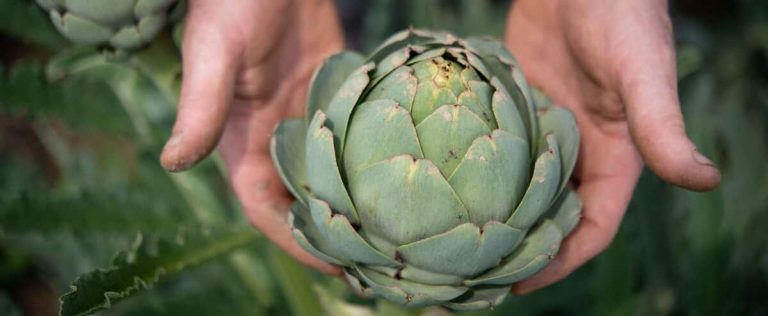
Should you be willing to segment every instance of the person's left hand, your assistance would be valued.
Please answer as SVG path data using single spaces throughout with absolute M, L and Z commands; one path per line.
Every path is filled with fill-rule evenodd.
M 546 268 L 534 276 L 515 285 L 514 292 L 524 294 L 546 286 L 562 279 L 606 248 L 616 234 L 645 162 L 660 177 L 667 182 L 696 191 L 710 190 L 720 182 L 720 173 L 710 161 L 698 152 L 686 135 L 677 93 L 675 59 L 671 27 L 666 0 L 517 0 L 508 18 L 506 42 L 532 85 L 539 88 L 558 105 L 566 106 L 574 112 L 582 137 L 579 159 L 573 177 L 575 187 L 583 201 L 582 219 L 579 225 L 563 243 L 557 256 Z

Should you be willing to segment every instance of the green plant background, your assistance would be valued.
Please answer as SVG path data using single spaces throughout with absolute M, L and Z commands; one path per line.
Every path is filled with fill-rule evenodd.
M 355 297 L 340 280 L 329 278 L 301 266 L 250 229 L 228 187 L 221 162 L 215 155 L 190 171 L 178 174 L 165 173 L 156 159 L 173 122 L 180 70 L 171 31 L 135 57 L 115 59 L 94 50 L 70 45 L 52 29 L 47 15 L 30 0 L 0 0 L 0 233 L 0 315 L 50 315 L 61 311 L 65 314 L 96 313 L 116 315 L 441 315 L 449 312 L 436 309 L 408 309 Z M 763 1 L 672 1 L 678 52 L 679 88 L 688 131 L 702 152 L 713 158 L 723 171 L 723 184 L 711 193 L 693 193 L 667 185 L 649 172 L 644 173 L 621 228 L 610 248 L 564 281 L 526 297 L 511 297 L 495 310 L 471 315 L 768 315 L 768 83 L 768 5 Z M 392 32 L 410 25 L 451 30 L 461 35 L 502 35 L 508 1 L 471 0 L 371 1 L 337 1 L 351 47 L 366 52 Z

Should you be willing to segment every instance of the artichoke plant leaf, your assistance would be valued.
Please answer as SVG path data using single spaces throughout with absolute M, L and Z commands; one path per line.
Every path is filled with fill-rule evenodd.
M 380 61 L 377 62 L 377 66 L 370 78 L 373 78 L 370 85 L 375 85 L 382 77 L 387 75 L 399 67 L 405 64 L 410 58 L 413 53 L 417 54 L 425 49 L 422 47 L 409 45 L 393 52 Z
M 327 202 L 316 199 L 310 198 L 309 203 L 311 215 L 313 221 L 323 239 L 327 240 L 326 246 L 330 249 L 331 253 L 336 254 L 342 261 L 394 267 L 401 265 L 393 259 L 388 257 L 372 247 L 359 235 L 346 217 L 340 214 L 333 214 Z
M 567 187 L 565 189 L 552 206 L 549 212 L 545 216 L 552 219 L 557 225 L 564 235 L 567 235 L 576 227 L 580 220 L 581 216 L 582 203 L 577 193 L 573 190 Z
M 491 79 L 491 84 L 496 90 L 493 96 L 494 110 L 499 109 L 499 114 L 505 116 L 496 118 L 499 122 L 499 126 L 503 129 L 507 129 L 512 133 L 526 139 L 531 146 L 531 155 L 536 155 L 536 148 L 538 133 L 529 127 L 537 123 L 532 123 L 528 115 L 528 110 L 526 104 L 519 104 L 526 101 L 521 98 L 511 95 L 509 89 L 505 88 L 505 85 L 498 76 Z
M 142 35 L 136 27 L 124 27 L 117 31 L 109 40 L 109 44 L 119 49 L 134 49 L 139 47 L 144 44 Z M 146 28 L 154 28 L 157 32 L 163 26 L 164 20 L 155 20 L 151 19 L 146 22 L 143 18 L 142 22 L 146 23 Z M 148 37 L 152 38 L 155 34 L 149 33 Z
M 382 161 L 395 156 L 407 154 L 417 158 L 423 157 L 416 131 L 408 111 L 391 100 L 377 100 L 363 103 L 359 105 L 350 124 L 346 147 L 344 154 L 344 166 L 348 177 L 354 177 L 358 171 L 374 163 Z M 376 140 L 376 145 L 372 145 L 372 140 Z
M 484 57 L 493 57 L 497 58 L 502 62 L 509 65 L 516 65 L 517 63 L 513 55 L 498 41 L 488 38 L 474 36 L 476 37 L 469 37 L 460 41 L 461 44 L 474 53 Z
M 412 34 L 411 30 L 403 30 L 392 35 L 377 47 L 373 51 L 368 57 L 368 60 L 380 60 L 398 49 L 403 47 L 409 43 L 409 40 L 413 40 L 412 38 L 413 34 Z
M 106 2 L 97 2 L 86 0 L 66 0 L 66 9 L 68 13 L 82 17 L 101 24 L 117 24 L 126 23 L 126 17 L 132 17 L 134 12 L 134 8 L 136 5 L 136 1 L 121 1 L 112 3 Z
M 469 211 L 470 222 L 480 225 L 490 221 L 496 221 L 503 222 L 507 220 L 522 197 L 529 179 L 529 173 L 530 159 L 527 141 L 502 130 L 494 130 L 491 134 L 479 137 L 474 140 L 461 161 L 448 179 L 449 182 Z
M 139 36 L 142 43 L 147 43 L 153 39 L 162 29 L 165 25 L 168 18 L 165 14 L 152 14 L 141 18 L 138 24 L 135 26 L 136 32 Z M 113 38 L 113 42 L 114 41 L 117 36 Z
M 547 150 L 542 153 L 537 159 L 535 163 L 532 177 L 528 187 L 521 201 L 506 224 L 523 230 L 527 230 L 548 210 L 554 199 L 559 188 L 561 175 L 561 170 L 560 153 L 556 137 L 550 133 L 545 136 L 547 143 Z
M 446 178 L 451 175 L 465 155 L 467 150 L 475 139 L 481 136 L 490 134 L 490 130 L 483 120 L 466 107 L 461 105 L 444 105 L 435 111 L 415 127 L 426 159 L 431 160 Z
M 329 241 L 322 238 L 317 228 L 314 224 L 310 216 L 308 208 L 295 201 L 291 206 L 291 212 L 288 218 L 288 222 L 291 227 L 291 231 L 293 236 L 297 242 L 303 249 L 317 258 L 329 263 L 337 265 L 343 265 L 348 264 L 337 258 L 341 256 L 331 254 L 331 251 L 327 245 Z
M 523 123 L 524 130 L 529 131 L 528 137 L 529 143 L 536 145 L 535 141 L 538 137 L 538 129 L 535 128 L 537 124 L 534 109 L 532 104 L 522 91 L 529 88 L 527 86 L 521 87 L 522 83 L 516 82 L 513 76 L 513 70 L 510 65 L 505 65 L 497 57 L 483 58 L 478 56 L 470 52 L 467 53 L 468 61 L 490 81 L 492 86 L 498 90 L 505 92 L 512 100 Z
M 536 107 L 537 111 L 549 109 L 554 107 L 552 100 L 545 94 L 540 90 L 535 88 L 531 88 L 532 99 Z
M 73 42 L 80 43 L 87 45 L 93 45 L 108 41 L 112 35 L 112 31 L 110 28 L 100 25 L 89 20 L 69 13 L 62 14 L 57 11 L 51 11 L 50 16 L 53 23 L 57 30 L 68 39 Z
M 419 268 L 444 274 L 449 274 L 469 277 L 497 265 L 501 259 L 512 251 L 523 238 L 524 232 L 510 227 L 500 222 L 491 221 L 480 227 L 471 223 L 463 224 L 449 231 L 432 237 L 399 247 L 398 251 L 405 263 Z
M 276 128 L 270 141 L 271 155 L 278 173 L 289 192 L 303 205 L 308 206 L 307 198 L 308 194 L 307 189 L 309 186 L 306 171 L 306 141 L 307 127 L 303 118 L 296 118 L 283 121 Z
M 491 309 L 501 304 L 510 291 L 511 286 L 481 286 L 472 288 L 463 295 L 446 303 L 446 307 L 458 311 L 469 311 L 487 309 Z
M 115 1 L 111 2 L 80 0 L 70 0 L 42 1 L 38 0 L 38 4 L 49 11 L 51 20 L 59 32 L 72 42 L 79 44 L 93 46 L 97 45 L 109 47 L 118 52 L 124 52 L 138 49 L 147 44 L 156 37 L 166 24 L 169 16 L 173 14 L 171 9 L 178 0 Z
M 431 305 L 455 298 L 465 293 L 468 288 L 463 286 L 433 285 L 428 285 L 415 282 L 411 282 L 403 279 L 399 280 L 369 269 L 358 266 L 354 266 L 355 275 L 365 282 L 373 291 L 377 295 L 400 304 L 415 307 Z
M 443 46 L 455 44 L 457 39 L 452 35 L 446 32 L 441 32 L 413 29 L 407 29 L 393 35 L 376 48 L 367 60 L 381 60 L 393 52 L 401 48 L 409 45 L 430 46 Z
M 465 106 L 487 123 L 490 129 L 495 129 L 497 124 L 492 107 L 493 88 L 486 83 L 475 80 L 467 80 L 466 83 L 469 88 L 461 93 L 458 97 L 458 103 Z
M 464 51 L 464 55 L 466 56 L 467 62 L 483 76 L 488 81 L 495 76 L 480 57 L 470 51 Z
M 554 107 L 540 111 L 539 115 L 541 134 L 545 135 L 549 133 L 553 133 L 557 139 L 557 142 L 560 147 L 561 161 L 561 174 L 568 176 L 561 177 L 558 194 L 563 191 L 575 166 L 578 155 L 580 138 L 580 134 L 574 117 L 571 111 L 565 108 L 559 107 Z
M 328 107 L 327 112 L 327 120 L 325 124 L 333 133 L 336 156 L 336 159 L 340 159 L 347 133 L 348 124 L 353 111 L 364 91 L 370 81 L 369 74 L 375 67 L 375 63 L 369 63 L 360 67 L 353 72 L 337 90 Z
M 468 221 L 467 210 L 438 169 L 431 161 L 424 159 L 416 159 L 409 155 L 401 155 L 372 165 L 362 170 L 351 178 L 350 190 L 357 207 L 361 221 L 366 223 L 368 232 L 389 240 L 397 244 L 405 244 L 447 231 L 452 228 Z
M 375 271 L 396 279 L 404 279 L 413 282 L 421 283 L 429 285 L 448 285 L 461 286 L 465 278 L 460 276 L 434 272 L 422 269 L 410 264 L 406 264 L 400 253 L 393 252 L 398 259 L 398 261 L 405 263 L 399 268 L 394 268 L 383 266 L 367 266 L 365 267 Z
M 306 157 L 312 157 L 305 160 L 309 187 L 312 193 L 318 198 L 328 202 L 335 211 L 345 215 L 355 224 L 359 223 L 359 218 L 342 178 L 339 170 L 334 149 L 334 138 L 332 132 L 324 125 L 326 122 L 326 116 L 322 111 L 318 111 L 315 116 L 310 125 L 307 132 L 306 149 Z
M 419 125 L 429 116 L 442 106 L 458 104 L 458 99 L 451 89 L 443 87 L 435 87 L 430 79 L 429 81 L 420 81 L 417 87 L 417 89 L 411 109 L 414 124 Z
M 466 50 L 462 47 L 451 47 L 447 49 L 448 54 L 455 60 L 462 65 L 471 69 L 471 66 L 466 56 Z M 477 81 L 480 78 L 476 78 Z
M 507 80 L 506 74 L 511 73 L 511 78 L 513 82 L 506 82 L 504 83 L 517 88 L 526 102 L 518 102 L 517 95 L 513 95 L 518 105 L 527 105 L 522 113 L 526 113 L 529 121 L 531 125 L 529 127 L 535 131 L 536 127 L 535 112 L 535 105 L 530 87 L 518 63 L 512 54 L 499 42 L 489 38 L 479 37 L 472 37 L 460 42 L 469 50 L 482 57 L 486 62 L 492 72 L 502 80 Z M 532 139 L 536 139 L 536 135 L 533 135 Z M 518 91 L 509 91 L 516 94 Z
M 413 74 L 413 69 L 407 66 L 403 66 L 395 70 L 389 75 L 385 77 L 379 82 L 366 94 L 365 99 L 366 102 L 377 100 L 392 100 L 402 107 L 409 111 L 411 110 L 413 101 L 415 97 L 418 82 L 416 78 Z M 353 134 L 351 132 L 347 134 Z
M 411 110 L 414 123 L 418 125 L 428 116 L 441 106 L 457 104 L 458 100 L 457 95 L 465 90 L 465 85 L 462 81 L 460 73 L 461 69 L 456 63 L 440 58 L 436 58 L 411 65 L 418 82 L 417 90 Z
M 438 48 L 436 48 L 425 51 L 424 52 L 419 54 L 408 60 L 406 64 L 409 65 L 435 58 L 442 56 L 446 53 L 446 48 L 442 47 Z
M 399 272 L 400 277 L 412 281 L 432 285 L 462 285 L 464 280 L 463 276 L 435 272 L 419 268 L 410 264 L 406 264 Z
M 330 103 L 335 93 L 352 73 L 365 63 L 364 57 L 357 53 L 349 51 L 344 51 L 326 58 L 313 75 L 308 94 L 306 116 L 307 120 L 306 123 L 309 124 L 309 120 L 313 117 L 316 111 L 320 110 L 327 112 Z
M 501 88 L 497 78 L 494 77 L 491 81 L 491 84 L 497 89 L 492 96 L 492 109 L 499 128 L 525 140 L 528 142 L 530 132 L 526 130 L 523 120 L 514 102 L 504 88 Z
M 545 267 L 555 256 L 559 248 L 563 235 L 554 222 L 550 220 L 545 220 L 537 227 L 531 231 L 520 246 L 506 258 L 503 260 L 499 266 L 490 270 L 474 279 L 464 281 L 467 286 L 485 285 L 508 285 L 531 276 Z

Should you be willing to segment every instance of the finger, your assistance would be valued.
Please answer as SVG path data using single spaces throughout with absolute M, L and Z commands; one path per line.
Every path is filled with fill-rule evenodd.
M 687 136 L 678 99 L 674 53 L 668 19 L 664 12 L 664 23 L 656 23 L 646 28 L 650 31 L 642 36 L 633 37 L 632 52 L 627 52 L 620 63 L 619 79 L 622 99 L 627 107 L 627 117 L 631 134 L 645 161 L 652 170 L 665 181 L 691 190 L 702 191 L 710 190 L 717 186 L 720 180 L 720 173 L 711 161 L 697 151 L 696 147 Z
M 569 274 L 608 247 L 616 233 L 629 202 L 642 169 L 642 164 L 638 155 L 628 140 L 612 140 L 607 138 L 596 146 L 585 148 L 580 185 L 577 191 L 583 203 L 582 217 L 576 229 L 565 239 L 553 261 L 544 269 L 532 277 L 513 285 L 513 293 L 520 295 L 526 294 L 549 285 L 567 277 Z
M 287 220 L 289 207 L 292 200 L 279 182 L 278 176 L 272 167 L 270 158 L 266 155 L 248 159 L 248 164 L 240 164 L 232 167 L 230 173 L 234 189 L 245 210 L 246 215 L 252 225 L 279 247 L 304 264 L 327 274 L 334 275 L 341 275 L 341 269 L 316 258 L 308 253 L 297 243 L 292 234 L 290 226 Z
M 188 168 L 209 154 L 215 146 L 221 134 L 228 115 L 229 107 L 232 98 L 240 50 L 235 39 L 222 26 L 226 23 L 211 23 L 207 20 L 212 14 L 210 6 L 213 2 L 200 1 L 190 3 L 183 45 L 183 78 L 178 112 L 172 135 L 165 145 L 161 157 L 161 163 L 168 171 L 181 171 Z

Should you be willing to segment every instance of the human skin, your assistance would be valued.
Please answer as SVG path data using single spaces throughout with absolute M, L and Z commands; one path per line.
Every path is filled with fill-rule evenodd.
M 167 170 L 176 172 L 187 169 L 206 156 L 217 146 L 226 165 L 231 184 L 251 224 L 287 253 L 308 265 L 329 274 L 340 274 L 340 269 L 313 257 L 302 249 L 292 237 L 287 220 L 287 214 L 292 198 L 283 186 L 270 158 L 269 141 L 274 127 L 285 118 L 302 116 L 309 82 L 315 68 L 326 57 L 343 49 L 343 38 L 333 2 L 325 0 L 233 0 L 224 2 L 200 0 L 190 0 L 182 50 L 183 62 L 183 76 L 178 113 L 172 134 L 161 155 L 161 163 Z
M 558 281 L 607 247 L 619 226 L 644 162 L 665 181 L 694 190 L 712 189 L 719 181 L 719 173 L 709 160 L 697 153 L 685 134 L 677 97 L 671 30 L 664 0 L 569 0 L 519 0 L 510 12 L 506 40 L 532 84 L 545 92 L 557 103 L 573 110 L 582 133 L 582 144 L 574 183 L 584 202 L 583 218 L 580 225 L 564 243 L 559 254 L 545 270 L 516 286 L 514 291 L 523 294 Z M 291 198 L 281 183 L 269 157 L 269 141 L 274 125 L 288 117 L 303 116 L 307 88 L 314 68 L 326 57 L 343 48 L 343 38 L 332 0 L 247 0 L 222 2 L 190 0 L 182 52 L 184 74 L 178 113 L 173 132 L 162 153 L 161 163 L 169 172 L 185 170 L 207 155 L 217 146 L 226 164 L 232 186 L 252 224 L 280 247 L 303 263 L 329 274 L 340 274 L 340 269 L 319 260 L 305 252 L 293 239 L 286 218 Z
M 564 242 L 557 256 L 546 268 L 534 276 L 515 285 L 514 293 L 525 294 L 560 280 L 601 252 L 610 244 L 617 231 L 645 162 L 657 176 L 672 184 L 699 192 L 713 189 L 720 182 L 720 173 L 710 160 L 700 154 L 686 135 L 678 98 L 672 29 L 666 0 L 518 0 L 509 14 L 505 39 L 507 46 L 517 58 L 531 84 L 539 88 L 557 104 L 568 107 L 574 112 L 582 137 L 579 157 L 572 181 L 583 202 L 582 218 L 577 228 Z

